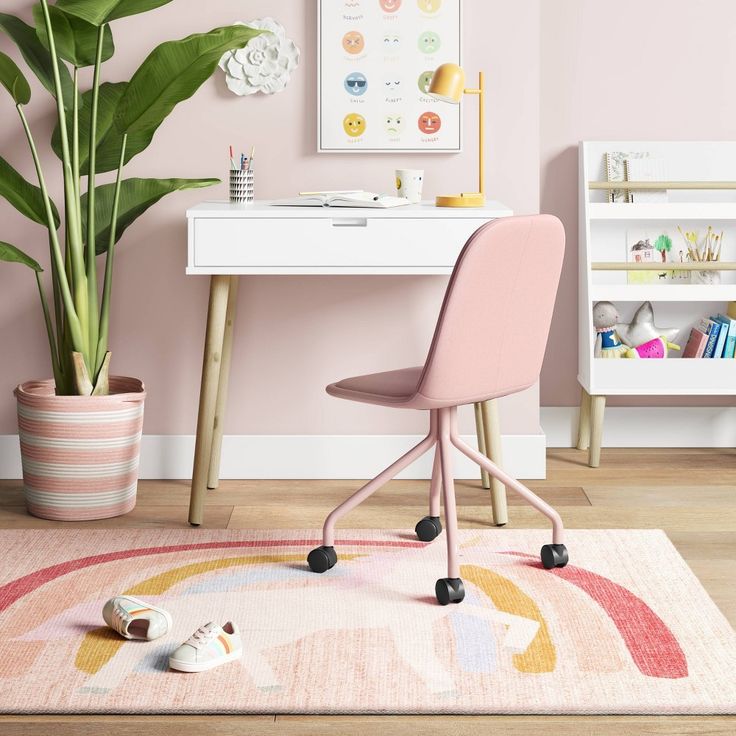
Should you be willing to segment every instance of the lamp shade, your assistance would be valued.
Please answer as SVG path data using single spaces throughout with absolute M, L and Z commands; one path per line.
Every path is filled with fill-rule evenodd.
M 437 99 L 454 104 L 459 104 L 465 88 L 465 72 L 459 65 L 452 63 L 446 63 L 439 66 L 435 71 L 428 90 L 429 95 Z

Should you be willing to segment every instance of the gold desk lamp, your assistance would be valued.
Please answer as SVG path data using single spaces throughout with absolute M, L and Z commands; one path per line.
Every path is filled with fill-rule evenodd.
M 484 130 L 484 109 L 485 101 L 483 72 L 479 72 L 479 79 L 478 88 L 465 88 L 465 72 L 458 64 L 446 63 L 438 67 L 434 74 L 428 90 L 429 95 L 439 100 L 453 104 L 460 104 L 463 94 L 479 96 L 479 172 L 478 176 L 479 184 L 479 192 L 463 193 L 456 195 L 441 195 L 436 197 L 436 207 L 481 207 L 485 205 L 484 181 L 484 153 L 485 149 Z

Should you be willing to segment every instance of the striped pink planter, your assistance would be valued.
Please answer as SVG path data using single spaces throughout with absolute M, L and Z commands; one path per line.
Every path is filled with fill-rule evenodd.
M 81 397 L 77 396 L 55 396 L 53 380 L 25 382 L 16 388 L 19 430 L 25 492 L 27 508 L 32 515 L 47 519 L 75 521 L 109 518 L 127 513 L 135 507 L 141 434 L 143 421 L 145 389 L 140 380 L 124 377 L 110 377 L 110 396 Z

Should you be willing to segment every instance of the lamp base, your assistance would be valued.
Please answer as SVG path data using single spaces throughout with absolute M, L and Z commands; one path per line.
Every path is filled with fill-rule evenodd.
M 473 208 L 484 207 L 486 202 L 484 194 L 478 193 L 462 193 L 458 195 L 441 195 L 436 197 L 435 203 L 437 207 L 451 207 L 455 208 L 464 207 Z

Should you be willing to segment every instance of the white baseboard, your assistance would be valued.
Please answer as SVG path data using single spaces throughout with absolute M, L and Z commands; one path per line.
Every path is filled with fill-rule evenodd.
M 610 407 L 605 409 L 603 440 L 603 447 L 736 447 L 736 407 Z M 547 439 L 547 447 L 574 447 L 577 443 L 577 431 L 579 411 L 577 407 L 541 407 L 541 425 Z
M 226 436 L 223 440 L 221 475 L 222 479 L 361 479 L 373 477 L 410 448 L 421 440 L 420 436 L 399 435 L 333 436 L 317 435 L 273 436 Z M 140 477 L 144 479 L 186 479 L 191 477 L 195 437 L 188 435 L 143 435 L 141 453 Z M 504 468 L 513 476 L 526 479 L 542 479 L 546 473 L 545 438 L 542 433 L 531 435 L 508 435 L 503 437 Z M 18 435 L 0 435 L 0 478 L 15 479 L 22 477 Z M 428 453 L 397 477 L 409 479 L 428 479 L 431 473 L 432 453 Z M 456 452 L 455 477 L 462 479 L 477 478 L 480 470 L 468 459 Z M 464 441 L 476 447 L 475 436 L 464 436 Z

